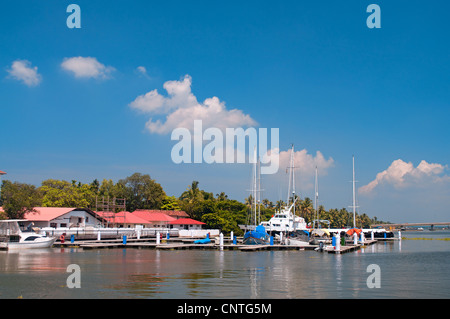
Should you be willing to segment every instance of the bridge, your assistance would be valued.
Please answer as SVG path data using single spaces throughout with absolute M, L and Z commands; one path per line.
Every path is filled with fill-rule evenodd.
M 426 222 L 422 223 L 402 223 L 382 224 L 377 224 L 371 225 L 371 228 L 381 227 L 382 228 L 390 228 L 388 227 L 395 228 L 409 227 L 424 226 L 430 226 L 431 229 L 434 229 L 434 226 L 450 226 L 450 222 L 433 222 L 435 223 L 429 222 Z

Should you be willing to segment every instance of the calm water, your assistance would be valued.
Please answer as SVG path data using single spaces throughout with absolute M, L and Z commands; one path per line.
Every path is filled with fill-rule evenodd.
M 58 248 L 15 252 L 0 251 L 0 298 L 181 298 L 229 298 L 266 298 L 270 299 L 289 298 L 450 298 L 450 241 L 434 240 L 403 240 L 389 243 L 379 243 L 357 252 L 338 255 L 308 251 L 270 251 L 252 252 L 200 250 L 161 251 L 149 249 L 112 249 L 90 250 Z M 69 275 L 66 268 L 70 264 L 78 264 L 81 270 L 81 288 L 68 288 L 65 283 Z M 381 272 L 381 287 L 369 289 L 366 283 L 368 276 L 367 267 L 372 264 L 379 265 Z M 450 231 L 402 232 L 403 237 L 450 238 Z

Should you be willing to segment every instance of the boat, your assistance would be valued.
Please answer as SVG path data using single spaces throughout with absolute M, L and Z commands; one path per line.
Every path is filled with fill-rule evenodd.
M 44 235 L 40 234 L 31 229 L 31 224 L 28 220 L 20 219 L 13 219 L 11 220 L 0 220 L 0 240 L 5 248 L 9 250 L 12 249 L 22 249 L 45 248 L 50 248 L 54 243 L 57 237 L 48 237 Z M 22 231 L 18 223 L 24 224 L 28 222 L 29 224 L 25 231 Z
M 305 246 L 310 245 L 310 232 L 307 230 L 297 230 L 294 232 L 288 233 L 287 237 L 286 242 L 287 245 L 296 246 Z
M 305 219 L 295 214 L 295 204 L 297 200 L 297 197 L 295 193 L 294 162 L 294 146 L 292 145 L 291 151 L 289 171 L 289 180 L 288 197 L 287 201 L 288 205 L 281 207 L 271 219 L 267 222 L 260 223 L 265 227 L 268 233 L 275 236 L 283 233 L 287 235 L 290 234 L 294 234 L 298 231 L 307 231 L 308 229 Z M 292 202 L 289 206 L 289 204 L 292 200 Z
M 256 151 L 255 147 L 254 154 L 254 164 L 252 184 L 252 196 L 253 200 L 251 212 L 250 216 L 250 224 L 245 226 L 245 231 L 243 239 L 243 245 L 265 245 L 270 243 L 270 235 L 266 231 L 265 225 L 261 225 L 256 226 L 260 220 L 260 183 L 259 160 L 257 160 Z

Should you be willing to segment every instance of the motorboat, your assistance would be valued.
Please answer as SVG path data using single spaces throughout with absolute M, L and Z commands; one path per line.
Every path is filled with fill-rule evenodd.
M 54 243 L 57 237 L 48 237 L 45 235 L 40 234 L 34 231 L 31 226 L 31 222 L 27 220 L 21 219 L 15 219 L 11 220 L 0 220 L 0 240 L 3 244 L 2 246 L 9 250 L 10 249 L 21 249 L 44 248 L 50 248 Z M 28 227 L 23 231 L 19 225 L 19 223 L 23 225 L 29 223 Z

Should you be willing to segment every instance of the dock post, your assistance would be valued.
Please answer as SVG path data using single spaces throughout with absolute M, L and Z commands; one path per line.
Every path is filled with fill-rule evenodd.
M 137 239 L 140 239 L 141 232 L 139 228 L 137 231 Z
M 160 234 L 158 231 L 156 234 L 156 244 L 159 245 L 160 243 Z
M 280 234 L 280 245 L 283 241 L 283 232 L 280 232 L 279 236 Z
M 399 229 L 398 234 L 398 239 L 401 240 L 401 232 Z
M 270 236 L 270 246 L 273 246 L 274 244 L 274 237 L 272 236 Z
M 71 243 L 73 244 L 75 239 L 75 235 L 72 234 L 71 237 Z
M 123 244 L 126 245 L 127 241 L 127 236 L 125 235 L 123 235 Z
M 233 238 L 233 245 L 236 245 L 237 243 L 237 238 L 235 235 Z
M 373 242 L 374 238 L 374 230 L 372 230 L 371 233 L 371 239 Z
M 365 242 L 365 236 L 363 232 L 361 232 L 361 243 L 364 244 Z
M 231 231 L 230 236 L 230 237 L 233 242 L 234 236 L 234 235 L 233 231 Z
M 357 245 L 357 236 L 356 231 L 353 235 L 353 241 L 354 245 Z
M 224 236 L 222 232 L 220 234 L 220 239 L 219 243 L 220 247 L 220 250 L 223 250 L 224 240 Z
M 340 237 L 340 233 L 338 232 L 336 235 L 336 242 L 335 249 L 336 251 L 340 251 L 340 246 L 341 244 L 340 239 L 341 241 Z
M 101 239 L 101 234 L 100 229 L 97 234 L 97 240 L 100 241 Z

